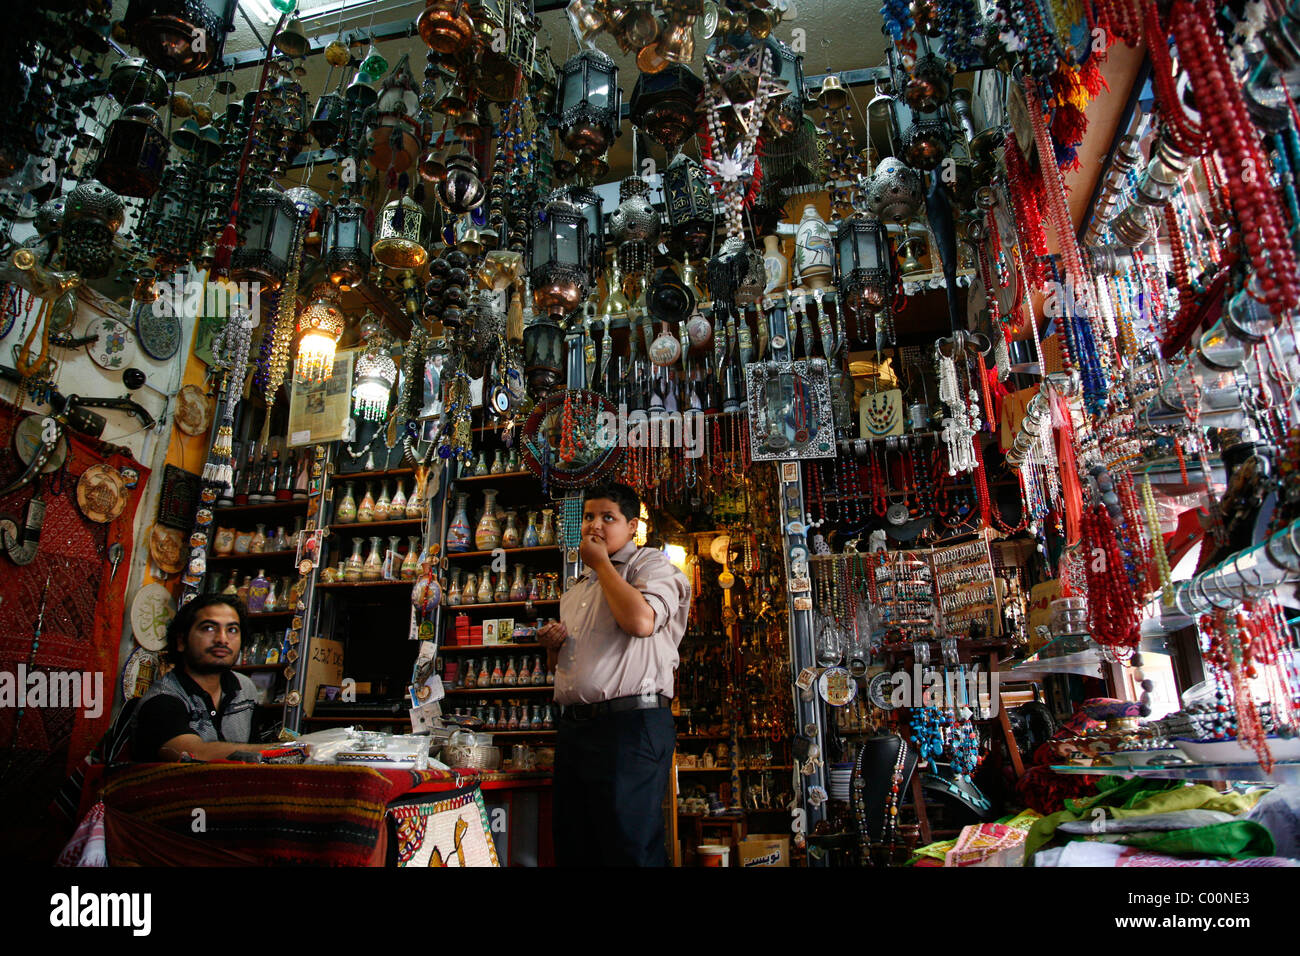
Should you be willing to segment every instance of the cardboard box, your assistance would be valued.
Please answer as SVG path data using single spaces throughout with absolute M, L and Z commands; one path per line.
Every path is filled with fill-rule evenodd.
M 790 851 L 790 839 L 787 835 L 748 835 L 739 845 L 738 864 L 741 867 L 789 867 Z
M 305 716 L 312 716 L 317 696 L 317 690 L 321 685 L 339 686 L 342 680 L 344 655 L 342 642 L 317 636 L 311 639 L 307 656 L 308 661 L 304 684 L 303 707 Z

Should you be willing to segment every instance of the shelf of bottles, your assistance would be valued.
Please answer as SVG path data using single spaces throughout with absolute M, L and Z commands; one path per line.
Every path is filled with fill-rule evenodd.
M 424 502 L 425 476 L 414 468 L 401 467 L 383 471 L 367 471 L 332 476 L 333 512 L 329 532 L 334 541 L 333 549 L 334 565 L 321 569 L 320 588 L 345 591 L 349 585 L 377 586 L 410 584 L 417 577 L 424 548 L 423 527 L 427 516 Z

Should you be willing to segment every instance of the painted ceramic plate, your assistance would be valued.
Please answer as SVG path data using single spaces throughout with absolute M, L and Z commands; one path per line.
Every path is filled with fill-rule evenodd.
M 125 324 L 110 316 L 95 316 L 87 326 L 86 335 L 95 335 L 98 339 L 86 346 L 88 353 L 93 361 L 102 368 L 112 371 L 122 370 L 133 362 L 136 352 L 136 342 L 129 329 Z
M 124 699 L 128 700 L 141 696 L 147 690 L 147 686 L 137 686 L 141 671 L 152 674 L 149 684 L 158 679 L 161 666 L 161 660 L 158 654 L 143 647 L 136 647 L 124 665 L 122 671 L 121 684 Z
M 25 466 L 29 465 L 43 444 L 42 437 L 45 416 L 32 414 L 23 419 L 15 429 L 14 442 L 16 452 Z M 61 433 L 52 453 L 41 469 L 44 474 L 53 473 L 63 466 L 67 452 L 66 442 Z
M 180 573 L 185 568 L 187 555 L 184 545 L 184 531 L 155 523 L 150 533 L 149 542 L 150 557 L 161 570 L 168 574 Z
M 100 523 L 113 522 L 125 509 L 128 496 L 125 480 L 117 469 L 105 464 L 96 464 L 88 467 L 79 478 L 77 486 L 77 501 L 81 511 L 88 519 Z
M 162 584 L 154 582 L 139 590 L 132 604 L 130 614 L 133 635 L 137 644 L 150 651 L 159 652 L 166 649 L 166 630 L 177 609 L 172 596 Z
M 137 310 L 135 322 L 140 345 L 149 356 L 156 360 L 166 360 L 175 355 L 180 346 L 181 328 L 179 321 L 174 315 L 159 315 L 155 307 L 156 303 L 143 305 Z
M 892 697 L 892 687 L 893 675 L 888 672 L 881 672 L 873 677 L 869 681 L 866 692 L 868 700 L 875 706 L 884 710 L 891 710 L 893 706 L 891 701 Z
M 818 690 L 821 697 L 829 704 L 833 706 L 844 706 L 853 701 L 857 694 L 857 684 L 848 670 L 841 667 L 832 667 L 825 669 L 818 680 Z
M 174 420 L 177 427 L 185 434 L 191 436 L 201 436 L 207 432 L 211 419 L 211 406 L 203 390 L 194 384 L 183 386 L 177 396 Z

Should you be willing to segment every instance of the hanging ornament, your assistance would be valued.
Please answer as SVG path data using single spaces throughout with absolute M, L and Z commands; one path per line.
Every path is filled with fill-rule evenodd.
M 326 283 L 318 287 L 309 303 L 302 311 L 298 319 L 298 350 L 294 376 L 296 381 L 310 384 L 324 382 L 331 377 L 337 344 L 344 328 L 345 319 L 332 286 Z

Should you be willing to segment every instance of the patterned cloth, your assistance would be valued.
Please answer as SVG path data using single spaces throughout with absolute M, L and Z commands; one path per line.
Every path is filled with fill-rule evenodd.
M 417 788 L 456 788 L 477 794 L 477 777 L 437 771 L 379 771 L 368 768 L 324 766 L 267 766 L 216 762 L 209 763 L 132 765 L 109 768 L 103 792 L 110 865 L 196 865 L 189 859 L 194 845 L 229 856 L 236 866 L 249 860 L 259 865 L 320 865 L 343 866 L 377 865 L 383 863 L 385 815 L 391 801 Z M 122 830 L 129 836 L 142 830 L 154 831 L 149 840 L 120 839 Z
M 407 805 L 390 809 L 389 816 L 393 828 L 396 862 L 399 867 L 500 867 L 481 790 L 476 786 L 468 790 L 436 801 Z

